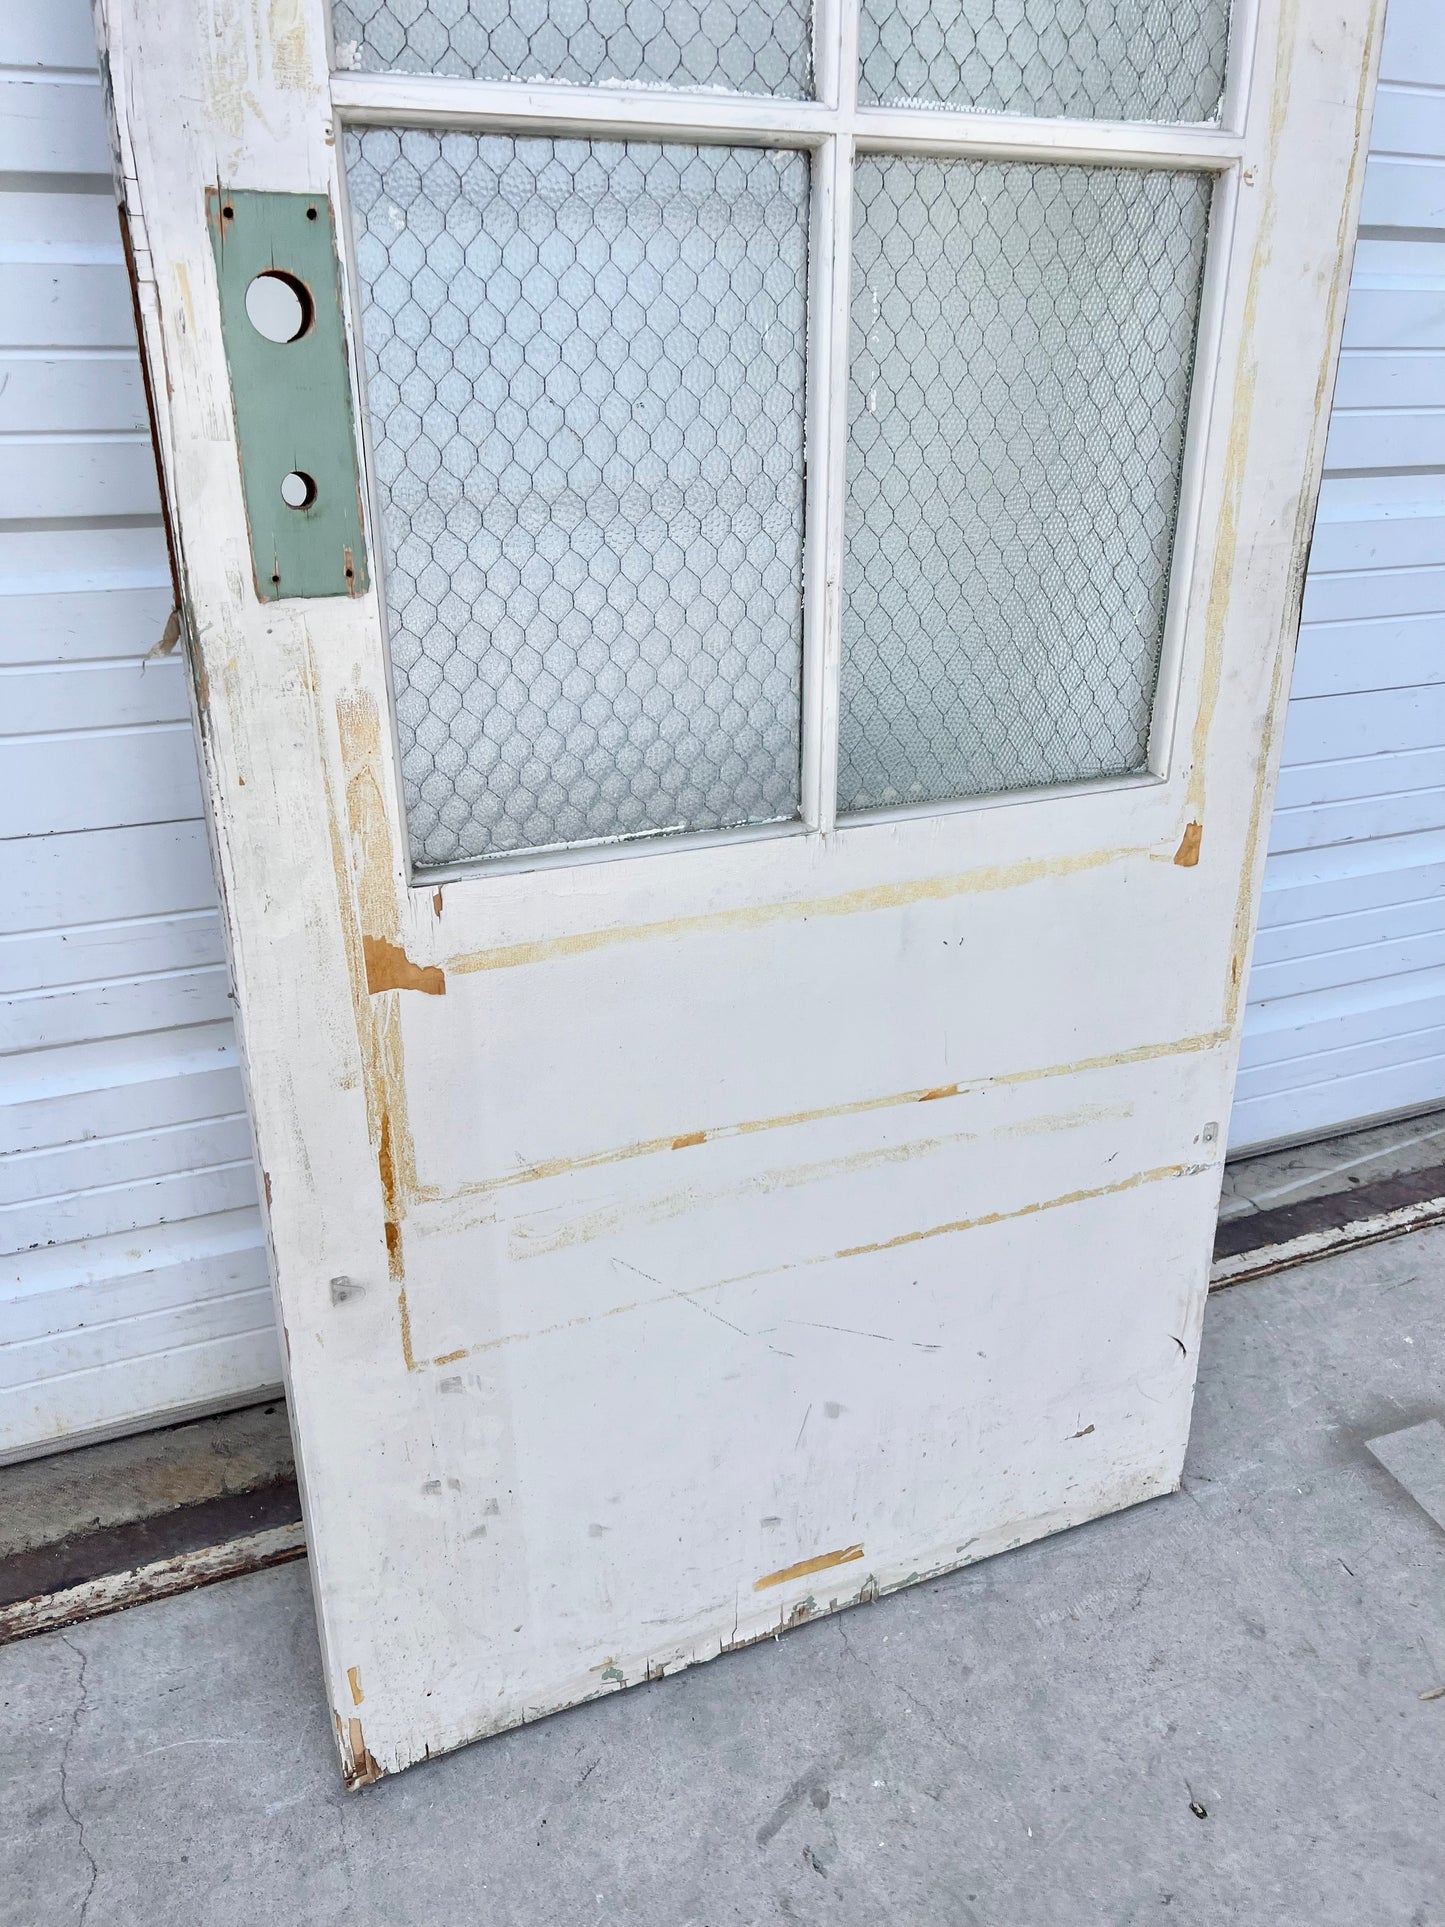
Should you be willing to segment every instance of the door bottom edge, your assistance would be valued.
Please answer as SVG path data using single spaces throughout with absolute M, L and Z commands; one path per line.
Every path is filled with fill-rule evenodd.
M 801 1578 L 786 1588 L 776 1605 L 745 1614 L 714 1613 L 689 1636 L 666 1647 L 608 1659 L 551 1690 L 511 1701 L 486 1716 L 463 1719 L 432 1741 L 416 1733 L 390 1738 L 382 1731 L 366 1731 L 349 1694 L 331 1701 L 344 1782 L 353 1791 L 471 1744 L 489 1739 L 754 1647 L 819 1620 L 946 1577 L 969 1566 L 1179 1491 L 1182 1474 L 1183 1439 L 1175 1453 L 1150 1468 L 1131 1472 L 1077 1500 L 936 1548 L 919 1559 L 869 1562 L 864 1555 L 819 1572 L 811 1590 Z

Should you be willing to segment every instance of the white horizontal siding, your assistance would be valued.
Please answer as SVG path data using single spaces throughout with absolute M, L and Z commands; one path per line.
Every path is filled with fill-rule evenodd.
M 1231 1132 L 1232 1149 L 1325 1131 L 1376 1115 L 1445 1102 L 1445 7 L 1437 0 L 1391 0 L 1355 265 L 1296 664 Z
M 244 1398 L 274 1386 L 280 1372 L 215 893 L 203 825 L 184 667 L 177 655 L 149 659 L 172 604 L 132 316 L 112 198 L 90 22 L 85 0 L 12 0 L 0 13 L 0 677 L 0 1229 L 0 1458 Z

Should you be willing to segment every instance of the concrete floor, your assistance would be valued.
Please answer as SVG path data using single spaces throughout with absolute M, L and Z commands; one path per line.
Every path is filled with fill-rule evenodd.
M 1222 1221 L 1360 1187 L 1381 1179 L 1410 1173 L 1445 1162 L 1445 1112 L 1437 1110 L 1336 1136 L 1234 1159 L 1225 1168 L 1219 1215 Z
M 707 1927 L 782 1921 L 821 1927 L 1222 1927 L 1440 1927 L 1445 1920 L 1445 1698 L 1421 1698 L 1445 1684 L 1445 1534 L 1369 1456 L 1366 1439 L 1445 1412 L 1445 1227 L 1342 1255 L 1219 1295 L 1211 1303 L 1185 1491 L 692 1671 L 472 1748 L 350 1797 L 339 1790 L 302 1563 L 0 1650 L 0 1923 L 7 1927 L 201 1927 L 254 1920 L 266 1927 L 572 1927 L 572 1922 Z

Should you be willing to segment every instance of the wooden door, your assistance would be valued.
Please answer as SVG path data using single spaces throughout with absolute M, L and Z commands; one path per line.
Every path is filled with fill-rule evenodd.
M 299 1449 L 328 1686 L 347 1776 L 374 1775 L 1175 1487 L 1182 1463 L 1273 762 L 1367 131 L 1378 8 L 1352 0 L 1307 23 L 1287 0 L 1160 9 L 846 6 L 595 11 L 308 0 L 101 0 L 122 186 L 186 616 Z

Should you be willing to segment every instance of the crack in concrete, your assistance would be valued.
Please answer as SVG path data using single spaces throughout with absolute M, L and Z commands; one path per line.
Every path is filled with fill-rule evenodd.
M 835 1618 L 844 1650 L 851 1659 L 877 1681 L 901 1695 L 921 1716 L 938 1737 L 950 1748 L 958 1747 L 958 1740 L 945 1729 L 930 1706 L 897 1678 L 884 1680 L 873 1665 L 856 1651 L 848 1635 L 843 1614 L 839 1613 Z
M 84 1822 L 71 1801 L 69 1786 L 69 1767 L 71 1751 L 77 1734 L 80 1719 L 88 1703 L 87 1673 L 88 1657 L 63 1631 L 59 1636 L 60 1642 L 75 1655 L 79 1663 L 78 1698 L 72 1711 L 60 1761 L 60 1799 L 62 1807 L 75 1830 L 77 1846 L 89 1866 L 89 1880 L 78 1915 L 77 1927 L 84 1927 L 98 1879 L 98 1863 L 86 1840 Z

